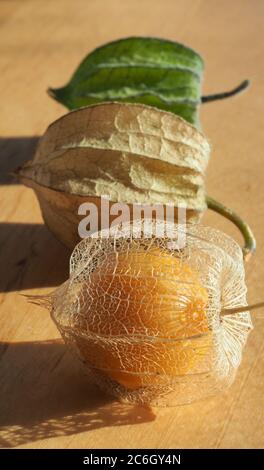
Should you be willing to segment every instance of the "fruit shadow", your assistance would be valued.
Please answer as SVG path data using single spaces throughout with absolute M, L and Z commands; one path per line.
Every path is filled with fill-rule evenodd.
M 43 224 L 19 223 L 0 223 L 0 292 L 6 292 L 53 286 L 57 286 L 66 280 L 68 276 L 68 271 L 70 252 L 58 242 Z M 19 180 L 11 175 L 14 170 L 25 162 L 33 157 L 39 139 L 38 135 L 33 137 L 14 137 L 0 138 L 0 185 L 19 184 Z M 2 187 L 2 191 L 6 190 Z
M 0 138 L 0 185 L 16 184 L 20 184 L 18 178 L 12 176 L 12 172 L 26 161 L 31 159 L 33 157 L 39 138 L 37 135 L 32 137 L 14 137 Z
M 68 278 L 69 270 L 69 260 L 71 252 L 55 239 L 55 238 L 43 224 L 5 223 L 0 223 L 0 292 L 21 291 L 33 288 L 50 287 L 57 286 L 63 282 Z
M 1 363 L 0 382 L 0 447 L 14 447 L 44 439 L 68 436 L 90 431 L 104 427 L 138 424 L 155 420 L 155 416 L 151 408 L 137 405 L 131 405 L 123 404 L 108 396 L 98 389 L 93 383 L 89 375 L 84 373 L 81 365 L 68 351 L 62 342 L 49 340 L 41 342 L 0 343 L 0 359 Z M 87 445 L 89 448 L 89 436 L 87 436 Z

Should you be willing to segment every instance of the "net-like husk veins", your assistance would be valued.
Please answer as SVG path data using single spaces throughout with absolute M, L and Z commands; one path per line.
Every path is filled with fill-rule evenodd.
M 242 351 L 252 325 L 247 306 L 242 252 L 237 243 L 221 232 L 201 225 L 189 225 L 186 230 L 177 224 L 165 223 L 165 230 L 162 222 L 144 220 L 113 227 L 80 242 L 72 254 L 70 265 L 70 278 L 49 297 L 51 314 L 64 340 L 83 362 L 85 367 L 103 389 L 125 401 L 163 405 L 188 403 L 224 391 L 233 381 L 242 357 Z M 183 230 L 187 239 L 181 248 L 175 244 Z M 223 310 L 238 309 L 242 306 L 245 311 L 222 316 Z M 165 234 L 169 227 L 169 237 Z

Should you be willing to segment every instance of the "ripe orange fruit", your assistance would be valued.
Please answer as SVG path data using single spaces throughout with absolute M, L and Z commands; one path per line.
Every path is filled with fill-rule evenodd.
M 84 335 L 75 340 L 84 361 L 96 369 L 102 371 L 111 378 L 129 389 L 134 389 L 144 386 L 165 383 L 167 378 L 190 373 L 206 354 L 210 343 L 206 309 L 208 298 L 207 290 L 202 286 L 198 275 L 188 264 L 171 253 L 154 246 L 146 251 L 142 248 L 132 248 L 126 252 L 108 254 L 102 263 L 91 274 L 86 284 L 82 287 L 78 320 L 78 330 Z

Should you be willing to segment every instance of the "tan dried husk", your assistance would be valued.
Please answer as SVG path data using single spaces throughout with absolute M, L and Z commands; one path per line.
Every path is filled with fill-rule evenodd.
M 133 230 L 130 223 L 114 227 L 79 243 L 72 254 L 70 265 L 70 278 L 50 298 L 51 314 L 64 340 L 78 356 L 100 386 L 111 394 L 129 402 L 147 403 L 164 406 L 188 403 L 224 391 L 233 381 L 242 358 L 242 351 L 252 325 L 249 312 L 237 313 L 221 317 L 221 309 L 247 306 L 242 252 L 238 245 L 223 233 L 208 227 L 191 225 L 186 228 L 186 246 L 179 251 L 171 241 L 176 239 L 183 227 L 169 222 L 164 225 L 170 229 L 170 237 L 159 237 L 159 231 L 164 226 L 162 222 L 148 221 L 142 234 L 142 221 L 134 221 Z M 156 247 L 160 249 L 160 254 L 178 258 L 199 274 L 199 281 L 208 294 L 208 303 L 206 309 L 207 332 L 196 337 L 189 337 L 187 327 L 186 334 L 177 337 L 177 321 L 180 309 L 178 300 L 173 296 L 176 283 L 186 282 L 174 277 L 170 267 L 164 272 L 165 265 L 161 263 L 162 268 L 155 267 L 152 274 L 157 280 L 164 277 L 171 282 L 171 304 L 174 310 L 175 332 L 175 339 L 169 339 L 172 349 L 180 343 L 187 356 L 190 349 L 199 355 L 206 341 L 207 347 L 185 375 L 179 375 L 175 360 L 175 371 L 169 375 L 165 373 L 162 367 L 163 358 L 153 354 L 153 339 L 158 340 L 161 333 L 148 329 L 141 317 L 141 325 L 137 332 L 131 328 L 128 308 L 115 320 L 123 325 L 123 334 L 116 336 L 109 331 L 104 334 L 96 334 L 92 326 L 104 324 L 104 318 L 99 318 L 103 310 L 108 311 L 110 301 L 112 311 L 119 300 L 107 292 L 101 292 L 99 297 L 90 275 L 95 271 L 100 277 L 100 272 L 104 273 L 110 254 L 112 261 L 107 270 L 114 272 L 120 253 L 128 253 L 133 245 L 133 249 L 148 251 Z M 107 361 L 107 355 L 117 355 L 122 365 L 122 372 L 129 373 L 135 369 L 140 370 L 141 386 L 135 390 L 129 390 L 111 378 L 111 366 Z M 135 352 L 132 346 L 140 342 L 152 358 L 157 375 L 152 376 L 150 385 L 151 364 L 148 356 L 148 369 L 144 371 L 144 358 Z M 105 350 L 105 354 L 93 357 L 91 352 L 99 349 Z M 166 308 L 169 300 L 161 297 L 158 304 Z M 137 272 L 128 274 L 140 278 L 140 266 L 137 266 Z M 154 229 L 158 235 L 150 237 Z M 146 274 L 145 265 L 141 277 Z M 153 315 L 155 315 L 155 305 L 153 301 Z M 138 307 L 129 304 L 132 309 Z M 86 292 L 83 296 L 84 285 Z
M 132 203 L 153 204 L 173 203 L 176 209 L 179 204 L 185 203 L 187 210 L 187 220 L 198 220 L 201 214 L 206 208 L 204 185 L 204 173 L 208 162 L 210 149 L 207 140 L 198 130 L 178 116 L 152 107 L 136 104 L 114 103 L 103 103 L 72 111 L 50 125 L 40 142 L 34 158 L 19 169 L 18 174 L 24 183 L 35 190 L 41 207 L 44 219 L 52 232 L 65 244 L 73 248 L 79 240 L 78 231 L 79 222 L 78 207 L 84 202 L 94 202 L 100 211 L 100 196 L 109 196 L 111 203 L 122 202 L 130 205 L 130 211 Z M 177 221 L 177 210 L 174 217 Z

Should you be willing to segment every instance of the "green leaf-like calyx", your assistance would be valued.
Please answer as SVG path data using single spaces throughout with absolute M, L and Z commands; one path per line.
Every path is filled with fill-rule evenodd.
M 203 61 L 200 55 L 191 49 L 181 44 L 172 41 L 155 38 L 133 37 L 112 42 L 96 49 L 83 60 L 66 86 L 56 89 L 49 89 L 49 94 L 58 101 L 65 105 L 68 109 L 75 109 L 80 107 L 103 102 L 116 101 L 131 103 L 142 103 L 175 113 L 191 123 L 197 125 L 198 121 L 197 107 L 201 101 L 200 97 L 201 93 L 200 88 L 203 69 Z

